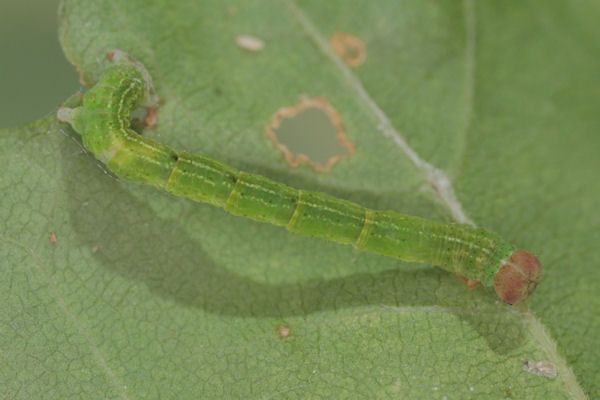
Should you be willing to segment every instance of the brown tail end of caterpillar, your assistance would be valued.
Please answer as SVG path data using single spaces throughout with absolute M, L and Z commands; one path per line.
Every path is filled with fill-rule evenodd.
M 495 291 L 500 298 L 508 304 L 517 305 L 531 296 L 535 291 L 542 275 L 542 265 L 538 259 L 530 252 L 523 250 L 517 250 L 512 253 L 509 258 L 505 261 L 495 277 L 494 282 Z

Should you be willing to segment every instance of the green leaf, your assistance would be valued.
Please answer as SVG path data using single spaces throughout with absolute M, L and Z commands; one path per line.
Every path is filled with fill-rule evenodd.
M 150 188 L 116 180 L 81 148 L 74 132 L 51 117 L 19 128 L 0 131 L 0 298 L 4 299 L 0 312 L 0 392 L 4 398 L 573 398 L 599 397 L 600 257 L 596 249 L 600 236 L 599 144 L 600 45 L 598 2 L 517 2 L 508 7 L 500 2 L 364 2 L 354 1 L 210 2 L 74 1 L 64 1 L 60 13 L 60 39 L 68 59 L 80 68 L 86 81 L 94 83 L 108 63 L 103 56 L 115 47 L 129 52 L 148 66 L 162 101 L 156 129 L 143 132 L 177 149 L 206 154 L 240 168 L 304 189 L 321 191 L 374 207 L 451 221 L 463 211 L 471 220 L 538 254 L 545 266 L 545 277 L 528 305 L 517 308 L 499 304 L 491 290 L 467 291 L 456 278 L 434 267 L 405 263 L 324 241 L 289 234 L 280 228 L 232 216 L 209 205 L 194 203 Z M 325 97 L 337 110 L 357 153 L 320 174 L 307 166 L 291 168 L 263 131 L 277 109 L 296 105 L 302 96 Z M 337 30 L 362 38 L 368 52 L 365 63 L 352 69 L 336 59 L 327 40 Z M 524 371 L 523 363 L 545 360 L 559 368 L 555 379 Z M 235 38 L 244 33 L 263 39 L 266 47 L 253 53 L 237 47 Z M 442 172 L 449 178 L 457 197 L 443 185 Z M 279 326 L 292 328 L 289 337 Z

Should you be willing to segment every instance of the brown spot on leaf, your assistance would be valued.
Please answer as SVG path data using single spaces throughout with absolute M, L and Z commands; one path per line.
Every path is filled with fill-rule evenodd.
M 282 324 L 277 327 L 277 332 L 280 337 L 285 339 L 291 336 L 293 332 L 292 328 Z
M 358 38 L 352 35 L 342 32 L 336 32 L 331 36 L 330 41 L 334 51 L 348 66 L 355 67 L 361 65 L 364 61 L 366 57 L 366 48 L 363 42 Z
M 50 232 L 48 235 L 49 239 L 51 243 L 56 243 L 57 241 L 57 240 L 56 236 L 54 232 Z
M 294 168 L 303 163 L 308 164 L 316 170 L 322 172 L 330 171 L 334 164 L 343 159 L 351 157 L 355 151 L 354 144 L 346 137 L 345 130 L 339 114 L 324 97 L 311 99 L 303 98 L 299 104 L 292 107 L 279 109 L 273 116 L 270 124 L 265 127 L 265 131 L 277 148 L 283 152 L 288 163 Z

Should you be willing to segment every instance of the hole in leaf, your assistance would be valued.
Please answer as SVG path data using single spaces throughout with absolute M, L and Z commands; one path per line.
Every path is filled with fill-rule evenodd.
M 351 157 L 354 153 L 354 145 L 346 137 L 339 113 L 329 104 L 325 98 L 319 98 L 311 99 L 303 98 L 299 104 L 293 107 L 280 109 L 274 115 L 270 124 L 265 129 L 267 134 L 278 148 L 283 152 L 288 163 L 294 167 L 304 163 L 308 164 L 316 170 L 323 172 L 329 171 L 335 163 L 342 159 Z

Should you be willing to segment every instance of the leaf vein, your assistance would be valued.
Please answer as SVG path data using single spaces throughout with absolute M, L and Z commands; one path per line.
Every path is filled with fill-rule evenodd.
M 442 203 L 448 208 L 452 216 L 457 222 L 474 225 L 464 212 L 461 205 L 456 198 L 452 184 L 446 173 L 425 161 L 411 148 L 384 112 L 371 97 L 359 80 L 333 51 L 324 37 L 306 16 L 301 9 L 296 6 L 292 0 L 287 0 L 290 11 L 307 34 L 340 71 L 350 87 L 354 89 L 358 97 L 369 110 L 373 113 L 379 124 L 378 128 L 384 136 L 390 138 L 396 145 L 409 159 L 414 165 L 424 173 L 426 182 L 432 187 Z

